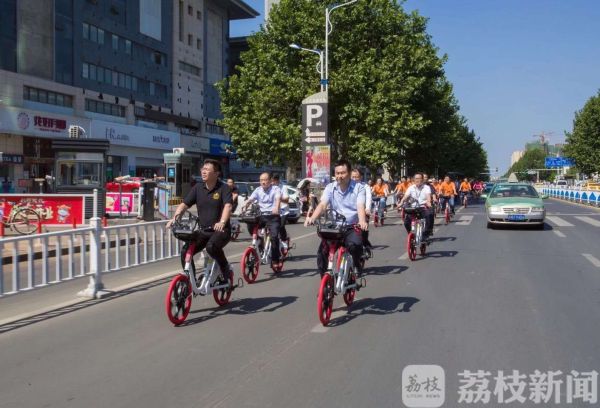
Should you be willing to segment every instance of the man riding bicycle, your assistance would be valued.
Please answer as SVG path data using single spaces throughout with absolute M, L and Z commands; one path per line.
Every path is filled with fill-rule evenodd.
M 433 228 L 429 214 L 430 210 L 432 206 L 431 201 L 431 197 L 432 197 L 430 188 L 424 184 L 424 178 L 422 173 L 416 173 L 414 176 L 414 184 L 409 187 L 398 205 L 400 209 L 406 202 L 414 208 L 420 207 L 426 209 L 425 213 L 426 225 L 424 233 L 424 237 L 429 236 Z M 411 232 L 411 217 L 407 214 L 404 220 L 404 225 L 407 232 Z
M 279 232 L 281 222 L 280 218 L 281 189 L 277 186 L 272 184 L 272 178 L 270 173 L 265 172 L 260 175 L 260 187 L 255 189 L 244 205 L 242 212 L 255 201 L 259 204 L 261 214 L 259 220 L 259 227 L 266 226 L 268 229 L 271 237 L 272 247 L 271 257 L 272 263 L 271 267 L 282 269 L 283 263 L 280 259 Z
M 166 227 L 170 228 L 174 221 L 189 208 L 195 204 L 197 209 L 199 225 L 204 229 L 209 229 L 209 231 L 202 230 L 198 234 L 195 253 L 201 252 L 205 248 L 207 252 L 218 264 L 224 279 L 228 281 L 232 271 L 225 255 L 223 249 L 229 241 L 231 236 L 230 216 L 232 211 L 232 195 L 230 187 L 218 179 L 222 170 L 219 161 L 211 159 L 206 159 L 201 170 L 202 183 L 196 183 L 175 211 L 175 215 L 168 222 Z M 181 251 L 183 265 L 187 247 L 190 243 L 186 243 L 186 247 Z
M 345 160 L 339 160 L 335 166 L 335 182 L 328 184 L 322 194 L 320 202 L 312 215 L 305 220 L 305 226 L 313 225 L 318 218 L 328 207 L 344 216 L 347 224 L 350 228 L 347 229 L 344 236 L 344 245 L 352 256 L 353 260 L 354 266 L 359 276 L 362 272 L 359 267 L 363 249 L 363 243 L 362 234 L 353 228 L 356 224 L 365 232 L 368 228 L 365 209 L 366 195 L 365 188 L 361 183 L 351 180 L 351 166 L 349 162 Z M 327 250 L 322 243 L 318 248 L 317 259 L 318 271 L 322 274 L 327 271 L 328 261 L 328 255 Z
M 427 221 L 427 225 L 429 229 L 426 232 L 427 235 L 433 235 L 433 230 L 435 219 L 435 204 L 437 201 L 437 192 L 434 186 L 429 179 L 428 174 L 423 173 L 423 183 L 426 187 L 430 189 L 431 195 L 431 211 L 428 211 L 427 217 L 428 217 Z
M 365 208 L 366 218 L 367 224 L 370 215 L 370 211 L 372 204 L 372 194 L 371 189 L 366 183 L 362 182 L 362 173 L 360 169 L 356 168 L 352 170 L 351 179 L 356 182 L 361 184 L 365 189 L 366 198 L 365 203 Z M 364 245 L 372 249 L 372 245 L 369 240 L 369 232 L 370 231 L 366 230 L 362 232 Z
M 468 196 L 472 190 L 471 186 L 467 178 L 464 178 L 460 185 L 460 202 L 463 203 L 464 201 L 465 196 L 469 197 Z
M 447 204 L 449 204 L 452 214 L 455 214 L 454 205 L 455 207 L 454 198 L 457 194 L 455 184 L 451 181 L 449 176 L 445 176 L 444 180 L 440 186 L 440 198 L 441 206 L 442 210 L 445 210 Z
M 384 214 L 384 210 L 386 206 L 386 199 L 389 194 L 389 190 L 387 184 L 383 183 L 383 179 L 380 177 L 376 179 L 376 184 L 372 188 L 372 200 L 375 207 L 375 210 L 378 214 L 380 222 L 382 223 Z
M 281 195 L 280 214 L 281 218 L 280 227 L 280 232 L 279 236 L 283 247 L 286 251 L 288 248 L 288 243 L 289 237 L 286 228 L 285 228 L 289 214 L 289 197 L 285 189 L 280 186 L 280 178 L 277 174 L 272 177 L 272 185 L 281 188 Z

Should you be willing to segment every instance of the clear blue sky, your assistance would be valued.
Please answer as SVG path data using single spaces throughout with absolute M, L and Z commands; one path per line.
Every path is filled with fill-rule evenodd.
M 498 167 L 502 173 L 509 167 L 511 151 L 523 149 L 525 143 L 535 140 L 532 135 L 542 132 L 555 132 L 550 137 L 550 143 L 564 142 L 564 132 L 571 130 L 575 111 L 581 109 L 589 97 L 595 95 L 600 87 L 600 0 L 408 0 L 404 7 L 409 10 L 417 9 L 423 15 L 429 18 L 428 30 L 440 52 L 449 55 L 445 73 L 454 86 L 454 92 L 464 116 L 484 143 L 491 168 Z M 257 30 L 263 20 L 264 0 L 245 0 L 249 4 L 262 14 L 258 19 L 232 23 L 232 35 L 245 35 Z

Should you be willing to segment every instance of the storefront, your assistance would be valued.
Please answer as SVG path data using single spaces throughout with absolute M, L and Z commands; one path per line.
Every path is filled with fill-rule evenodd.
M 10 155 L 23 157 L 16 161 L 12 159 L 3 161 L 0 165 L 0 181 L 9 180 L 13 191 L 21 193 L 38 193 L 40 189 L 39 185 L 34 179 L 40 179 L 46 176 L 53 176 L 54 168 L 54 155 L 51 148 L 51 141 L 57 139 L 68 139 L 68 131 L 71 126 L 80 126 L 89 138 L 90 132 L 90 119 L 82 118 L 7 106 L 0 106 L 0 150 L 10 158 Z M 42 186 L 43 191 L 47 191 L 47 184 Z
M 192 157 L 192 175 L 198 175 L 203 162 L 210 154 L 210 139 L 205 137 L 190 135 L 181 134 L 180 138 L 181 147 L 185 148 L 185 153 Z
M 106 174 L 109 181 L 118 176 L 127 175 L 150 178 L 155 175 L 164 177 L 163 152 L 172 152 L 173 148 L 180 147 L 180 137 L 179 133 L 166 131 L 144 127 L 133 126 L 97 120 L 93 120 L 91 125 L 93 138 L 104 138 L 110 141 L 110 147 L 107 158 Z

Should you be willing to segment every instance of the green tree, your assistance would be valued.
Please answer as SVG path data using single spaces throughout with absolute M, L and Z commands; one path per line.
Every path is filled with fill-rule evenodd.
M 407 14 L 395 0 L 369 0 L 356 3 L 333 14 L 334 31 L 330 37 L 329 119 L 330 137 L 336 157 L 347 157 L 355 163 L 366 165 L 373 173 L 384 164 L 395 173 L 405 158 L 410 158 L 411 164 L 420 169 L 439 166 L 438 161 L 445 156 L 440 146 L 476 148 L 465 161 L 483 157 L 483 164 L 470 167 L 485 167 L 485 152 L 480 152 L 481 144 L 469 139 L 473 135 L 463 131 L 465 126 L 458 114 L 458 108 L 443 69 L 445 57 L 440 58 L 426 30 L 426 19 L 415 12 Z M 239 75 L 234 75 L 218 84 L 222 99 L 223 125 L 229 134 L 240 157 L 262 164 L 268 161 L 295 166 L 301 162 L 301 101 L 307 96 L 318 91 L 317 56 L 289 49 L 289 44 L 296 43 L 312 48 L 324 48 L 324 10 L 326 5 L 333 4 L 335 0 L 283 0 L 271 11 L 268 26 L 249 38 L 249 50 L 241 56 L 242 64 L 239 68 Z
M 588 175 L 595 173 L 600 172 L 600 90 L 597 94 L 587 101 L 582 110 L 575 113 L 575 118 L 573 124 L 573 131 L 570 133 L 566 133 L 566 145 L 564 149 L 564 154 L 569 157 L 575 160 L 578 169 L 582 172 Z
M 516 173 L 517 177 L 521 180 L 535 181 L 536 175 L 527 174 L 527 170 L 540 169 L 545 167 L 545 159 L 546 155 L 543 149 L 536 148 L 527 150 L 526 150 L 522 158 L 513 164 L 504 176 L 507 177 L 512 173 Z M 540 171 L 539 174 L 541 180 L 550 180 L 552 175 L 552 171 Z

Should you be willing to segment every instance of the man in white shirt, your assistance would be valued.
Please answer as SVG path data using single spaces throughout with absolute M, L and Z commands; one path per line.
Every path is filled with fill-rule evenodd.
M 433 225 L 429 225 L 430 221 L 429 213 L 432 205 L 431 200 L 432 196 L 430 188 L 424 184 L 424 177 L 422 173 L 416 173 L 414 176 L 414 184 L 409 187 L 398 205 L 399 209 L 406 201 L 413 208 L 421 207 L 425 208 L 426 227 L 425 230 L 427 236 L 431 230 Z M 407 232 L 410 232 L 411 228 L 411 217 L 407 214 L 405 218 L 404 223 Z
M 289 197 L 286 191 L 286 188 L 280 185 L 280 178 L 277 174 L 272 177 L 272 185 L 281 188 L 281 195 L 280 214 L 281 218 L 279 234 L 284 250 L 288 251 L 288 245 L 289 237 L 287 231 L 285 227 L 289 213 Z

